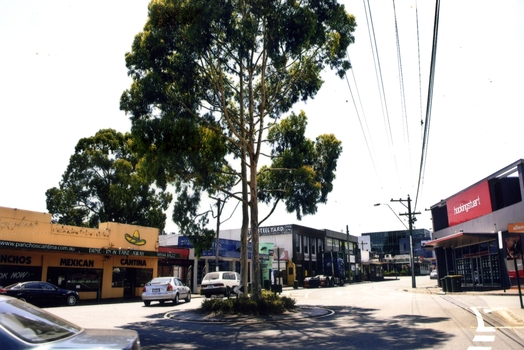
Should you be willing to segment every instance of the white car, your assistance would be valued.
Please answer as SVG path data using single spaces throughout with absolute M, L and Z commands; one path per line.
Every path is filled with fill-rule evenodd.
M 213 295 L 223 295 L 228 298 L 232 292 L 236 294 L 241 285 L 240 274 L 232 271 L 219 271 L 217 272 L 213 272 L 207 273 L 202 281 L 201 286 L 200 294 L 206 296 L 204 297 L 209 298 Z
M 166 301 L 171 301 L 176 305 L 178 304 L 180 299 L 184 299 L 186 303 L 191 301 L 191 293 L 190 288 L 177 278 L 175 277 L 158 277 L 153 279 L 144 286 L 141 296 L 145 306 L 149 306 L 152 301 L 158 301 L 161 305 Z

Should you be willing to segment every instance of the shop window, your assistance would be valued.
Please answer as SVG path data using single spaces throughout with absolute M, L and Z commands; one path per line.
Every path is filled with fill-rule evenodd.
M 464 258 L 469 257 L 470 257 L 470 247 L 468 246 L 464 246 L 466 247 L 462 247 L 462 255 Z
M 124 287 L 125 283 L 126 268 L 116 267 L 114 269 L 113 267 L 112 278 L 112 287 L 116 288 L 120 288 Z
M 296 235 L 295 238 L 295 247 L 296 253 L 300 253 L 301 251 L 301 237 L 300 235 Z
M 470 255 L 473 256 L 478 256 L 479 250 L 479 246 L 478 244 L 474 244 L 470 246 Z
M 41 281 L 42 269 L 40 266 L 6 265 L 0 265 L 0 271 L 3 273 L 0 273 L 0 286 L 7 286 L 15 283 L 34 280 L 35 281 Z
M 331 238 L 327 238 L 326 241 L 326 250 L 329 251 L 333 251 L 333 239 Z
M 455 251 L 455 258 L 458 259 L 462 258 L 463 254 L 462 256 L 462 248 L 456 248 Z
M 498 244 L 499 243 L 495 240 L 488 243 L 489 245 L 489 250 L 490 254 L 497 254 L 499 249 Z
M 98 291 L 100 286 L 103 272 L 102 269 L 60 268 L 58 267 L 48 267 L 48 279 L 47 281 L 62 288 L 79 291 Z
M 304 250 L 302 251 L 306 254 L 308 254 L 309 238 L 310 237 L 303 237 L 303 244 Z
M 152 280 L 152 269 L 136 269 L 136 275 L 135 286 L 138 287 L 142 287 L 151 280 Z

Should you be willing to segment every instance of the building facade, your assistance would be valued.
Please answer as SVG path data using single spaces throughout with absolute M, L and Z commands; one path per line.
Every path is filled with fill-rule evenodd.
M 522 244 L 524 229 L 524 203 L 522 199 L 524 191 L 524 159 L 515 162 L 461 191 L 437 203 L 431 207 L 434 231 L 434 240 L 426 244 L 426 248 L 433 249 L 436 254 L 439 278 L 449 275 L 461 276 L 461 286 L 466 289 L 496 289 L 509 288 L 517 284 L 517 271 L 520 278 L 524 277 L 522 266 Z
M 312 276 L 321 272 L 321 253 L 333 251 L 342 254 L 348 267 L 348 282 L 360 279 L 360 257 L 357 237 L 346 234 L 328 230 L 321 230 L 292 224 L 286 225 L 259 227 L 259 252 L 261 260 L 262 285 L 264 286 L 268 283 L 292 286 L 296 283 L 301 286 L 305 277 Z M 197 271 L 192 277 L 192 290 L 196 293 L 205 274 L 216 269 L 240 272 L 240 229 L 221 231 L 217 246 L 216 241 L 210 250 L 204 252 L 198 261 L 194 256 L 193 247 L 188 238 L 180 235 L 168 235 L 158 237 L 161 247 L 170 247 L 187 248 L 191 250 L 189 257 Z M 251 263 L 251 245 L 248 246 L 248 260 L 249 281 L 251 281 L 252 272 Z M 272 273 L 265 273 L 268 269 Z
M 177 258 L 177 253 L 158 253 L 158 229 L 115 223 L 101 223 L 97 229 L 69 226 L 51 223 L 51 214 L 40 213 L 10 208 L 0 207 L 0 285 L 5 286 L 21 281 L 33 280 L 40 281 L 47 281 L 61 287 L 79 292 L 81 299 L 102 299 L 140 296 L 143 287 L 153 276 L 157 276 L 157 262 L 159 258 Z
M 370 256 L 370 267 L 372 262 L 381 263 L 385 273 L 391 272 L 395 274 L 401 271 L 410 271 L 411 267 L 410 234 L 410 230 L 399 230 L 395 231 L 387 231 L 363 233 L 361 240 L 362 244 L 369 244 Z M 425 275 L 430 273 L 432 266 L 434 256 L 432 251 L 425 249 L 425 243 L 431 240 L 431 232 L 426 229 L 413 229 L 413 250 L 415 266 L 415 275 Z M 366 270 L 366 275 L 372 276 L 371 279 L 377 276 L 377 274 Z M 364 237 L 369 237 L 369 241 L 364 241 Z M 379 269 L 375 268 L 376 272 Z
M 397 231 L 390 231 L 376 232 L 362 233 L 362 236 L 366 236 L 370 237 L 370 251 L 376 254 L 384 255 L 388 254 L 393 256 L 410 254 L 410 234 L 409 230 L 399 230 Z M 413 234 L 414 256 L 420 256 L 428 258 L 432 258 L 432 253 L 424 248 L 425 242 L 431 240 L 431 231 L 424 229 L 413 229 Z

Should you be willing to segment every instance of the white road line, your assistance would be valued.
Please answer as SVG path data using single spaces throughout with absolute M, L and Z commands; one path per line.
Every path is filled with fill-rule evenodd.
M 481 313 L 476 309 L 478 308 L 471 307 L 471 308 L 475 314 L 477 319 L 477 324 L 478 324 L 477 328 L 477 332 L 494 332 L 497 330 L 493 327 L 486 327 L 484 324 L 484 322 Z
M 495 336 L 481 335 L 476 335 L 473 340 L 475 342 L 491 342 L 495 341 Z

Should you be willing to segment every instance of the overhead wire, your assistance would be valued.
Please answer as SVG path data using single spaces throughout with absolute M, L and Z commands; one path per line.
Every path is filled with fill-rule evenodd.
M 414 210 L 416 210 L 421 184 L 423 180 L 425 170 L 429 139 L 429 133 L 431 117 L 434 82 L 436 62 L 436 58 L 438 37 L 438 33 L 440 10 L 440 0 L 436 0 L 435 6 L 434 23 L 433 33 L 432 50 L 430 69 L 428 92 L 424 130 L 421 154 L 421 159 L 420 164 L 418 181 L 415 201 L 414 204 Z
M 407 145 L 408 159 L 410 170 L 411 168 L 411 151 L 409 133 L 409 129 L 407 112 L 406 101 L 406 97 L 404 85 L 404 81 L 402 59 L 400 41 L 395 0 L 392 1 L 393 9 L 393 13 L 394 19 L 396 40 L 397 56 L 397 61 L 399 80 L 399 86 L 400 98 L 401 112 L 404 122 L 402 123 L 404 130 Z M 409 174 L 413 173 L 409 170 Z
M 369 0 L 364 0 L 364 8 L 366 16 L 368 31 L 375 69 L 375 73 L 379 90 L 379 92 L 386 133 L 392 153 L 398 183 L 400 184 L 400 178 L 396 156 L 393 145 L 393 138 L 386 97 L 385 92 L 384 84 L 382 76 L 382 72 L 379 55 L 372 15 L 371 12 L 371 8 L 369 4 Z
M 347 74 L 345 74 L 346 82 L 348 86 L 352 100 L 357 116 L 366 145 L 376 176 L 380 186 L 381 186 L 381 179 L 375 163 L 374 150 L 373 143 L 371 138 L 369 143 L 367 135 L 371 135 L 369 131 L 369 128 L 367 123 L 365 114 L 359 92 L 357 82 L 354 73 L 354 69 L 353 64 L 351 70 L 357 96 L 359 101 L 360 109 L 362 110 L 363 118 L 360 117 L 359 109 L 356 103 L 350 83 L 348 79 Z M 345 53 L 347 54 L 348 61 L 350 61 L 349 54 Z

